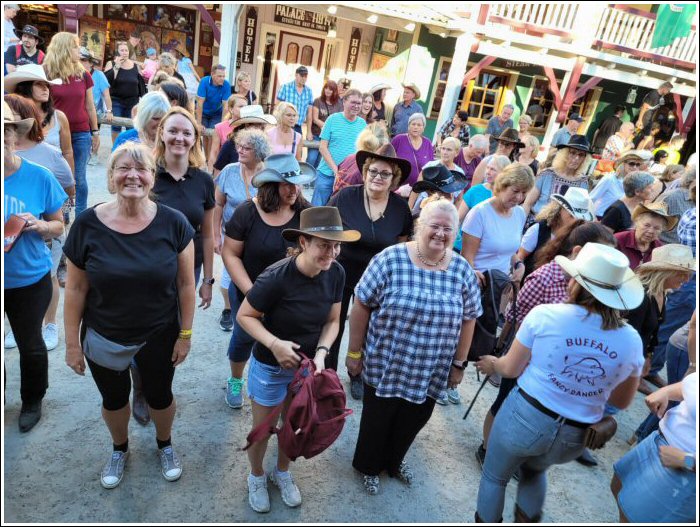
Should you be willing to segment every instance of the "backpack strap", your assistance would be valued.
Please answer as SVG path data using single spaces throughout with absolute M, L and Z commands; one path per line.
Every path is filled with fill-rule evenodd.
M 15 58 L 17 62 L 21 56 L 21 52 L 22 46 L 20 45 L 15 45 L 16 54 Z
M 251 447 L 253 444 L 263 440 L 270 436 L 279 432 L 279 429 L 276 425 L 284 406 L 284 400 L 268 415 L 264 421 L 257 426 L 247 435 L 247 445 L 239 450 L 244 451 Z
M 45 55 L 43 51 L 39 50 L 38 60 L 38 64 L 42 64 L 44 59 Z

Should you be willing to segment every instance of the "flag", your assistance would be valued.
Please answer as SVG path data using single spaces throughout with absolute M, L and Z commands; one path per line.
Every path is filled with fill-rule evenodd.
M 657 13 L 656 22 L 651 44 L 651 48 L 662 48 L 672 44 L 676 38 L 680 38 L 687 37 L 690 32 L 692 23 L 696 10 L 696 6 L 694 2 L 693 4 L 661 4 Z

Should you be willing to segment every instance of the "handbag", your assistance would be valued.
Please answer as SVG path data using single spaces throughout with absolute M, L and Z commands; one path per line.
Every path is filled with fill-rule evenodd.
M 108 369 L 121 372 L 127 370 L 133 358 L 147 342 L 131 345 L 123 345 L 112 341 L 104 337 L 92 328 L 88 328 L 82 342 L 83 354 L 93 362 Z
M 584 444 L 587 448 L 595 450 L 601 448 L 615 435 L 617 428 L 617 421 L 611 416 L 605 416 L 602 420 L 589 426 L 586 430 L 586 433 L 584 439 Z

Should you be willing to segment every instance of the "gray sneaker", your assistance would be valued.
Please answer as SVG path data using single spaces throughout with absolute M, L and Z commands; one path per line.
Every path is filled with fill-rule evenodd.
M 238 409 L 243 407 L 243 401 L 242 390 L 244 383 L 244 379 L 234 378 L 232 377 L 228 379 L 225 400 L 228 406 L 231 408 Z
M 460 404 L 461 400 L 460 394 L 457 388 L 448 388 L 447 391 L 447 398 L 451 404 Z
M 283 502 L 289 507 L 298 507 L 302 502 L 302 498 L 298 488 L 294 482 L 290 472 L 289 471 L 280 473 L 275 469 L 269 475 L 271 482 L 277 486 L 280 489 Z
M 449 405 L 448 404 L 448 396 L 446 392 L 441 396 L 443 397 L 436 399 L 436 404 L 443 406 Z
M 249 503 L 254 512 L 263 513 L 269 512 L 270 508 L 269 494 L 267 488 L 267 479 L 265 475 L 260 476 L 256 476 L 249 474 L 247 479 L 249 495 Z
M 103 468 L 100 480 L 102 486 L 107 489 L 112 489 L 118 486 L 122 479 L 124 474 L 125 464 L 128 458 L 129 452 L 113 451 L 111 454 L 110 458 Z
M 182 471 L 181 462 L 171 446 L 168 446 L 158 451 L 161 464 L 163 477 L 168 481 L 176 481 L 181 477 Z

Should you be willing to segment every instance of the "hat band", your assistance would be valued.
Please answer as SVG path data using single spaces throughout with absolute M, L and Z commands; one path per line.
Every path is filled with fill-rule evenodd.
M 306 232 L 334 231 L 343 231 L 343 227 L 341 226 L 323 226 L 319 227 L 312 227 L 300 229 L 303 231 Z
M 609 284 L 604 282 L 599 281 L 585 276 L 580 273 L 577 275 L 585 282 L 591 285 L 610 291 L 614 291 L 617 295 L 620 301 L 626 310 L 630 310 L 628 309 L 627 304 L 622 296 L 619 292 L 625 282 L 618 285 Z
M 290 171 L 286 172 L 280 172 L 280 174 L 283 178 L 288 179 L 286 178 L 294 177 L 302 175 L 301 172 L 302 171 Z

